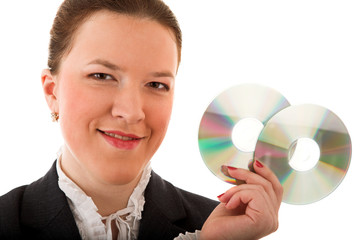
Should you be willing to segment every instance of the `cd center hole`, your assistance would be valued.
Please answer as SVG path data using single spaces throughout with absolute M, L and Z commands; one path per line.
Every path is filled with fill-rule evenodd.
M 258 138 L 264 126 L 261 121 L 255 118 L 243 118 L 237 123 L 235 125 L 232 131 L 232 141 L 236 148 L 237 148 L 241 151 L 246 152 L 253 152 L 255 149 Z
M 291 167 L 295 170 L 300 171 L 307 171 L 315 167 L 319 160 L 320 156 L 320 150 L 319 146 L 313 139 L 307 138 L 300 138 L 295 141 L 294 141 L 290 147 L 289 152 L 289 163 Z

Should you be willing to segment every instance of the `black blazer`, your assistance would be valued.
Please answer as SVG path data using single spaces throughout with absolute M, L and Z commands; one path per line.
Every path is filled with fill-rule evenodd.
M 48 173 L 43 177 L 29 185 L 19 187 L 0 197 L 0 239 L 81 239 L 74 218 L 67 202 L 66 195 L 58 188 L 58 176 L 56 170 L 56 163 L 54 163 Z M 171 184 L 152 171 L 150 180 L 145 192 L 145 203 L 140 226 L 138 239 L 172 239 L 186 231 L 193 232 L 200 229 L 210 213 L 217 206 L 218 202 L 190 193 L 175 187 Z

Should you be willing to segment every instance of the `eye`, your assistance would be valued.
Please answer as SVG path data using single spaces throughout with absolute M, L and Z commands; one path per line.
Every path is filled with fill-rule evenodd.
M 148 85 L 148 86 L 155 89 L 160 90 L 168 91 L 169 90 L 169 86 L 165 84 L 158 82 L 151 82 L 146 84 Z
M 89 76 L 98 80 L 114 80 L 114 79 L 111 75 L 103 73 L 92 73 L 94 74 L 90 74 Z

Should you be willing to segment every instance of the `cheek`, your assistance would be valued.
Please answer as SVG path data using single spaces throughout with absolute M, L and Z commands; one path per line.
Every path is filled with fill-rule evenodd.
M 59 112 L 60 118 L 59 122 L 64 139 L 69 145 L 73 147 L 74 143 L 77 143 L 77 139 L 81 138 L 83 125 L 84 121 L 84 116 L 88 116 L 84 113 L 86 110 L 84 105 L 82 102 L 84 98 L 81 92 L 76 88 L 67 87 L 61 89 L 62 91 L 60 96 L 59 107 Z
M 60 116 L 63 120 L 63 122 L 69 122 L 69 120 L 71 120 L 70 122 L 75 122 L 82 121 L 83 117 L 88 116 L 85 114 L 87 110 L 87 104 L 83 104 L 88 101 L 87 100 L 85 92 L 83 90 L 71 85 L 67 85 L 61 89 L 61 93 L 59 103 L 59 114 Z M 84 116 L 81 118 L 80 117 L 80 116 Z
M 157 142 L 156 146 L 158 147 L 163 139 L 165 135 L 170 119 L 172 108 L 172 98 L 168 100 L 163 102 L 164 103 L 152 104 L 152 105 L 148 112 L 147 117 L 148 121 L 152 128 L 154 137 L 155 137 Z
M 70 74 L 61 78 L 62 82 L 60 83 L 59 94 L 59 113 L 64 119 L 73 121 L 72 122 L 88 120 L 90 118 L 94 117 L 100 109 L 105 109 L 105 106 L 100 106 L 100 104 L 105 104 L 106 99 L 105 95 L 90 86 L 82 83 L 82 80 L 80 80 Z
M 96 119 L 106 110 L 105 106 L 99 106 L 100 101 L 96 98 L 97 94 L 94 94 L 93 90 L 85 86 L 80 86 L 74 81 L 68 81 L 64 80 L 63 84 L 60 89 L 59 109 L 60 123 L 61 129 L 66 140 L 67 141 L 78 141 L 81 137 L 82 141 L 89 138 L 84 138 L 84 134 L 86 134 L 89 129 L 90 124 L 94 122 L 94 119 Z M 102 100 L 104 101 L 104 97 Z

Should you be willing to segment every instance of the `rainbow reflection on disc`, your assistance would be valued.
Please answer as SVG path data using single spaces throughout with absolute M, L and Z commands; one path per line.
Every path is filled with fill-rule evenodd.
M 345 176 L 349 166 L 351 157 L 351 139 L 345 126 L 341 120 L 332 112 L 325 108 L 316 105 L 304 104 L 305 105 L 291 106 L 281 111 L 269 120 L 260 135 L 255 150 L 254 156 L 270 168 L 277 176 L 284 188 L 283 202 L 291 204 L 307 204 L 315 202 L 325 197 L 335 190 Z
M 237 184 L 235 180 L 224 175 L 221 171 L 221 166 L 224 165 L 240 168 L 249 169 L 248 165 L 253 161 L 254 151 L 257 139 L 266 122 L 276 113 L 290 105 L 286 99 L 278 92 L 270 88 L 264 86 L 253 84 L 243 84 L 228 89 L 217 96 L 210 104 L 203 115 L 200 124 L 198 136 L 198 142 L 201 155 L 206 165 L 212 173 L 222 180 L 233 184 Z

